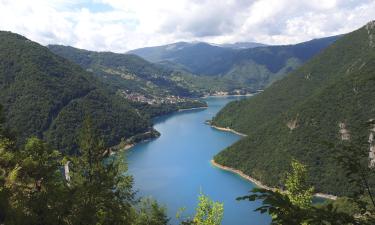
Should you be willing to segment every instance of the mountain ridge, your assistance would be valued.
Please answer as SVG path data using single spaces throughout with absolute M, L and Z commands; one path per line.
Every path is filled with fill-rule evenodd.
M 261 46 L 253 48 L 243 49 L 233 49 L 216 46 L 213 46 L 207 43 L 179 43 L 162 46 L 144 48 L 130 51 L 129 53 L 135 54 L 149 61 L 162 64 L 168 66 L 167 60 L 176 68 L 180 67 L 184 70 L 197 75 L 202 75 L 216 77 L 224 77 L 231 80 L 245 84 L 254 89 L 263 89 L 276 80 L 281 78 L 285 74 L 297 68 L 313 56 L 337 40 L 338 36 L 317 39 L 293 45 L 275 46 Z

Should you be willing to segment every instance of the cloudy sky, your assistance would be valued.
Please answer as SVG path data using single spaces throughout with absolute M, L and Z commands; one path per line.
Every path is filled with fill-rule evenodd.
M 369 21 L 375 19 L 375 0 L 90 0 L 0 0 L 0 29 L 18 33 L 42 44 L 62 44 L 92 50 L 123 52 L 137 48 L 165 44 L 180 41 L 203 41 L 215 43 L 229 43 L 245 41 L 259 42 L 269 44 L 285 44 L 296 43 L 316 38 L 349 32 L 360 27 Z

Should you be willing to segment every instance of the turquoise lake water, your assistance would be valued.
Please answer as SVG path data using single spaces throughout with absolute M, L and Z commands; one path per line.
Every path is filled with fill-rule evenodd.
M 235 142 L 242 137 L 228 132 L 219 131 L 203 123 L 210 119 L 226 104 L 231 101 L 240 99 L 242 97 L 214 97 L 205 99 L 208 104 L 208 108 L 179 112 L 156 119 L 154 128 L 161 133 L 160 137 L 149 142 L 141 143 L 135 146 L 126 152 L 129 165 L 129 173 L 135 176 L 135 188 L 141 196 L 151 196 L 159 202 L 167 207 L 169 216 L 172 224 L 178 224 L 175 215 L 179 208 L 186 207 L 185 214 L 192 214 L 197 204 L 197 197 L 201 191 L 212 199 L 224 203 L 224 225 L 263 225 L 270 224 L 270 217 L 253 211 L 256 208 L 260 206 L 259 202 L 236 201 L 237 197 L 245 195 L 255 186 L 235 174 L 213 167 L 210 162 L 214 155 Z

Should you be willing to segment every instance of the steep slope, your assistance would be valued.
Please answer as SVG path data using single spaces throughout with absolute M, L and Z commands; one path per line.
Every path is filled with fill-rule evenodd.
M 285 74 L 295 69 L 316 54 L 334 42 L 338 38 L 337 36 L 313 40 L 295 45 L 277 46 L 268 46 L 244 49 L 234 49 L 216 46 L 205 43 L 177 43 L 164 46 L 153 47 L 133 50 L 130 53 L 136 54 L 148 60 L 168 65 L 165 61 L 171 61 L 175 68 L 179 67 L 192 73 L 200 75 L 217 76 L 222 77 L 249 85 L 254 89 L 264 88 L 275 80 L 279 79 Z
M 262 93 L 250 99 L 231 103 L 216 115 L 212 122 L 215 126 L 229 127 L 249 135 L 217 155 L 215 159 L 218 163 L 238 169 L 270 185 L 279 185 L 283 173 L 287 169 L 292 158 L 296 158 L 309 165 L 311 175 L 310 180 L 316 187 L 318 191 L 342 195 L 350 194 L 353 190 L 333 156 L 335 151 L 327 147 L 326 143 L 336 143 L 361 136 L 363 141 L 370 134 L 366 123 L 375 117 L 375 47 L 374 43 L 375 23 L 371 22 L 362 28 L 344 36 L 313 59 L 283 79 L 274 83 Z
M 91 116 L 107 146 L 115 145 L 124 137 L 129 137 L 135 134 L 147 131 L 151 125 L 150 121 L 143 118 L 122 98 L 115 95 L 108 90 L 89 73 L 85 72 L 82 68 L 52 53 L 46 48 L 19 35 L 8 32 L 0 32 L 0 102 L 4 107 L 9 127 L 20 137 L 19 142 L 23 142 L 25 138 L 34 135 L 43 138 L 55 147 L 66 152 L 71 152 L 75 150 L 76 146 L 77 133 L 85 116 Z

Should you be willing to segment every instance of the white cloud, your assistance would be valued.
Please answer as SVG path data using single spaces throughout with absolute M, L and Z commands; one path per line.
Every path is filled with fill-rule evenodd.
M 130 49 L 179 41 L 204 41 L 221 43 L 225 42 L 248 41 L 254 41 L 271 44 L 285 44 L 294 43 L 316 38 L 348 32 L 357 28 L 369 21 L 375 19 L 375 1 L 369 0 L 310 0 L 306 1 L 298 0 L 160 0 L 156 1 L 144 0 L 50 0 L 0 0 L 0 30 L 9 30 L 23 35 L 42 44 L 63 44 L 93 50 L 124 52 Z

